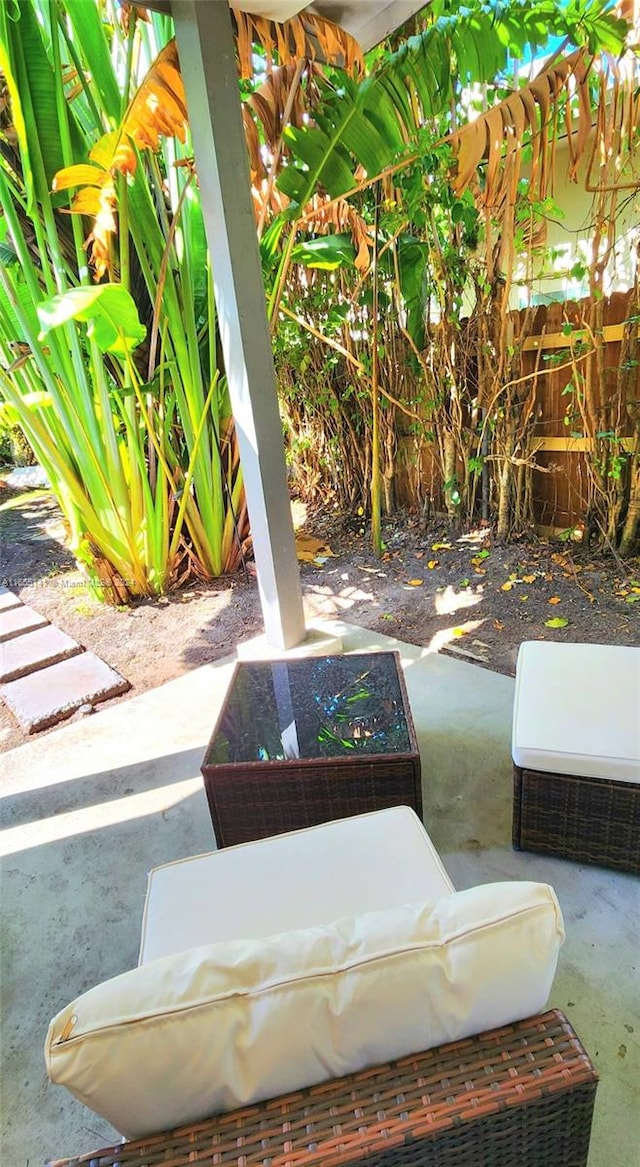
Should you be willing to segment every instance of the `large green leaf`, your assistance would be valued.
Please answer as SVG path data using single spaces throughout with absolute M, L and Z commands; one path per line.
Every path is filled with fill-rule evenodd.
M 18 307 L 18 316 L 4 287 L 0 283 L 0 342 L 13 346 L 24 344 L 26 339 L 19 321 L 20 316 L 25 318 L 31 327 L 33 334 L 37 335 L 38 329 L 38 319 L 36 309 L 30 289 L 21 277 L 21 271 L 14 263 L 7 272 L 10 285 Z
M 343 266 L 353 266 L 356 254 L 351 235 L 344 233 L 318 237 L 298 244 L 293 248 L 291 259 L 295 263 L 299 263 L 307 267 L 331 271 Z
M 406 328 L 418 349 L 423 349 L 425 341 L 425 323 L 428 285 L 426 273 L 429 251 L 429 245 L 406 234 L 397 241 L 397 252 L 401 294 L 404 302 L 406 317 Z
M 146 329 L 139 319 L 135 303 L 131 296 L 122 285 L 112 284 L 78 287 L 37 306 L 42 335 L 74 319 L 89 323 L 89 332 L 102 352 L 110 352 L 124 357 L 146 337 Z
M 123 102 L 114 70 L 105 31 L 98 7 L 87 0 L 66 0 L 66 7 L 73 31 L 74 38 L 81 51 L 89 70 L 93 85 L 100 95 L 104 111 L 115 127 L 121 116 Z
M 445 107 L 451 93 L 447 45 L 435 29 L 431 28 L 421 35 L 414 37 L 386 60 L 377 72 L 357 84 L 344 73 L 336 69 L 333 82 L 325 84 L 322 102 L 316 116 L 316 125 L 299 130 L 288 128 L 285 133 L 287 144 L 295 162 L 283 170 L 278 183 L 279 187 L 301 210 L 321 185 L 333 198 L 343 194 L 355 185 L 354 173 L 357 166 L 362 166 L 370 177 L 380 173 L 407 147 L 424 121 Z
M 25 135 L 31 167 L 38 187 L 38 180 L 46 182 L 46 189 L 50 191 L 54 174 L 65 164 L 61 142 L 56 101 L 56 81 L 46 49 L 41 28 L 37 21 L 31 0 L 26 0 L 16 7 L 15 18 L 6 21 L 7 52 L 17 84 L 26 131 Z M 40 188 L 37 197 L 42 199 L 44 192 Z

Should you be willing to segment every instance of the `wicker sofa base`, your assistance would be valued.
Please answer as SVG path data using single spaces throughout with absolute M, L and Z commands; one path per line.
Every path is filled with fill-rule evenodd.
M 67 1159 L 50 1162 L 50 1167 L 193 1167 L 342 1167 L 365 1163 L 371 1167 L 531 1167 L 586 1167 L 598 1075 L 567 1020 L 558 1010 L 411 1057 L 176 1130 Z
M 626 872 L 640 873 L 640 784 L 544 772 L 521 768 L 514 765 L 513 842 L 514 849 L 543 853 L 585 863 L 597 864 Z

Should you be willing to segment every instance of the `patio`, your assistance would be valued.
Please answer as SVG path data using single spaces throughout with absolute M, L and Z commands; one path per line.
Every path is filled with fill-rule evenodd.
M 31 1165 L 104 1145 L 114 1138 L 110 1127 L 45 1078 L 42 1048 L 50 1017 L 87 987 L 136 965 L 147 870 L 156 864 L 213 849 L 214 843 L 199 766 L 233 669 L 231 656 L 7 753 L 3 794 L 3 928 L 2 1035 L 4 1122 L 3 1162 Z M 528 879 L 549 882 L 556 890 L 564 915 L 567 935 L 550 1003 L 566 1012 L 601 1074 L 591 1146 L 590 1167 L 634 1167 L 640 1133 L 637 1090 L 638 994 L 636 924 L 640 908 L 637 878 L 511 850 L 511 745 L 512 679 L 348 625 L 337 625 L 346 652 L 395 647 L 400 652 L 421 753 L 425 823 L 457 889 L 495 880 Z

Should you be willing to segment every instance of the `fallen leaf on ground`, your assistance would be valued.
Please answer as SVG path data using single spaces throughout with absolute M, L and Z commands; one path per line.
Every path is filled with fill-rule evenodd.
M 502 631 L 505 627 L 503 623 L 496 619 L 493 622 L 493 624 L 494 628 L 499 631 Z
M 452 629 L 453 633 L 453 636 L 457 638 L 463 637 L 467 635 L 467 630 L 461 627 L 456 627 Z
M 412 579 L 407 581 L 407 585 L 413 587 L 417 587 L 422 586 L 424 581 L 421 579 Z
M 430 560 L 427 565 L 430 570 L 434 569 L 438 566 L 439 562 L 438 560 Z
M 506 591 L 511 591 L 514 585 L 513 581 L 510 580 L 505 582 L 505 583 L 501 585 L 501 590 Z
M 535 582 L 536 576 L 535 574 L 529 574 L 522 577 L 523 582 L 530 584 Z
M 547 600 L 547 603 L 551 605 L 555 605 L 561 602 L 561 597 L 557 596 L 553 596 Z
M 306 534 L 298 533 L 296 536 L 296 552 L 298 560 L 305 562 L 315 562 L 319 556 L 326 558 L 335 556 L 326 543 Z
M 553 628 L 561 628 L 565 627 L 569 624 L 569 620 L 565 618 L 559 617 L 555 617 L 544 622 L 546 627 Z
M 640 593 L 634 593 L 632 594 L 628 594 L 625 599 L 625 603 L 634 603 L 640 600 Z
M 448 550 L 452 549 L 452 544 L 445 542 L 437 542 L 431 545 L 431 549 L 434 551 L 444 550 Z
M 520 597 L 521 602 L 526 602 L 528 599 L 528 594 L 522 594 L 524 595 L 520 595 L 519 599 Z

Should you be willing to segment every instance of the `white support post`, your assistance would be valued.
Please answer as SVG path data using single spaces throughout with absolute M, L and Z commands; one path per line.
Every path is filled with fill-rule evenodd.
M 248 162 L 241 114 L 236 57 L 228 0 L 173 0 L 172 6 L 208 243 L 212 261 L 214 289 L 231 403 L 238 437 L 267 642 L 284 651 L 304 641 L 305 627 L 271 347 L 250 189 Z

